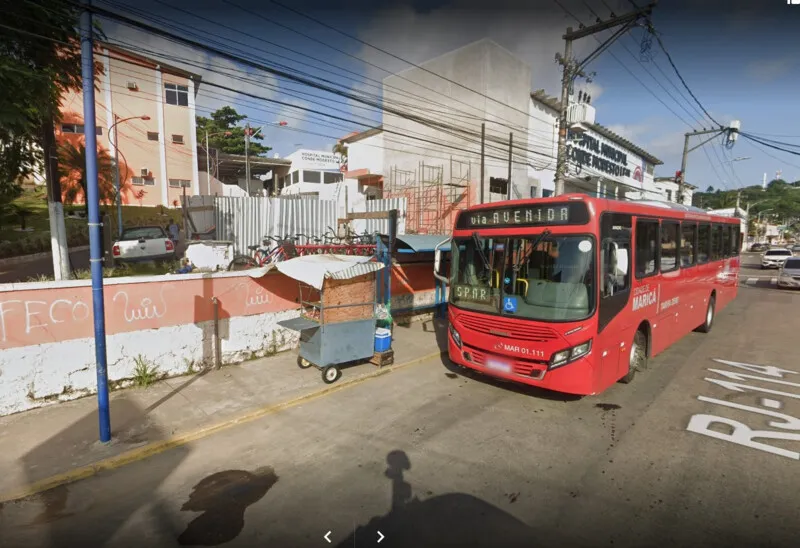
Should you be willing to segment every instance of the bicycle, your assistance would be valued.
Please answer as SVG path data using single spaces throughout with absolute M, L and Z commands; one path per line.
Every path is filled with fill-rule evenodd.
M 235 256 L 228 266 L 228 271 L 237 271 L 260 267 L 298 256 L 297 248 L 294 244 L 295 238 L 286 237 L 282 238 L 267 236 L 262 241 L 262 246 L 256 245 L 247 246 L 249 250 L 253 251 L 253 256 L 245 255 L 239 255 Z M 269 242 L 275 242 L 276 246 L 268 249 Z

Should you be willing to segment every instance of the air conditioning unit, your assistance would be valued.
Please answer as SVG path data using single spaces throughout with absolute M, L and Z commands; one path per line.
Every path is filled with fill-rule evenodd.
M 130 90 L 136 91 L 138 90 L 138 86 L 136 82 L 134 81 L 128 81 L 127 84 L 127 88 Z
M 148 177 L 149 173 L 149 169 L 145 167 L 142 167 L 140 171 L 141 177 Z
M 586 131 L 587 127 L 593 125 L 595 122 L 596 110 L 592 105 L 585 103 L 573 103 L 568 106 L 567 111 L 567 122 L 573 132 L 580 133 Z

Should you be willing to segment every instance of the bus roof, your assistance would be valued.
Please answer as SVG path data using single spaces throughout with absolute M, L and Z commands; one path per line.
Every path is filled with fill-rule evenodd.
M 674 213 L 676 218 L 688 218 L 697 220 L 700 215 L 703 220 L 732 223 L 741 221 L 736 217 L 716 215 L 697 207 L 657 200 L 619 200 L 607 198 L 597 198 L 578 193 L 573 193 L 543 198 L 534 198 L 495 202 L 471 206 L 467 211 L 502 208 L 506 206 L 515 206 L 555 203 L 563 203 L 567 201 L 580 201 L 593 204 L 595 211 L 615 211 L 643 215 L 664 215 L 664 210 Z

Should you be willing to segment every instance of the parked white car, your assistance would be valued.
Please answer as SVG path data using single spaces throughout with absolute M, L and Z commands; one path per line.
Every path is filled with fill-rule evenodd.
M 762 269 L 769 268 L 780 268 L 784 261 L 793 256 L 793 254 L 791 250 L 784 248 L 771 248 L 762 255 L 761 267 Z
M 119 263 L 129 263 L 153 261 L 171 261 L 177 259 L 175 247 L 173 242 L 162 228 L 158 226 L 144 226 L 124 229 L 121 237 L 113 244 L 112 253 L 115 261 Z
M 800 258 L 795 258 L 793 257 L 786 260 L 781 266 L 777 281 L 778 287 L 785 288 L 796 288 L 800 287 Z

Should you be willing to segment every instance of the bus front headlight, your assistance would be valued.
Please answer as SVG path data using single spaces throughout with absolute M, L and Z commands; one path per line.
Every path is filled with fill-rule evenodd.
M 452 323 L 450 323 L 449 326 L 449 330 L 452 337 L 456 345 L 459 349 L 462 348 L 462 341 L 460 335 L 457 330 L 453 327 Z
M 591 350 L 592 344 L 591 338 L 590 340 L 575 346 L 555 353 L 552 357 L 550 361 L 549 369 L 554 369 L 570 363 L 584 356 L 588 355 Z

